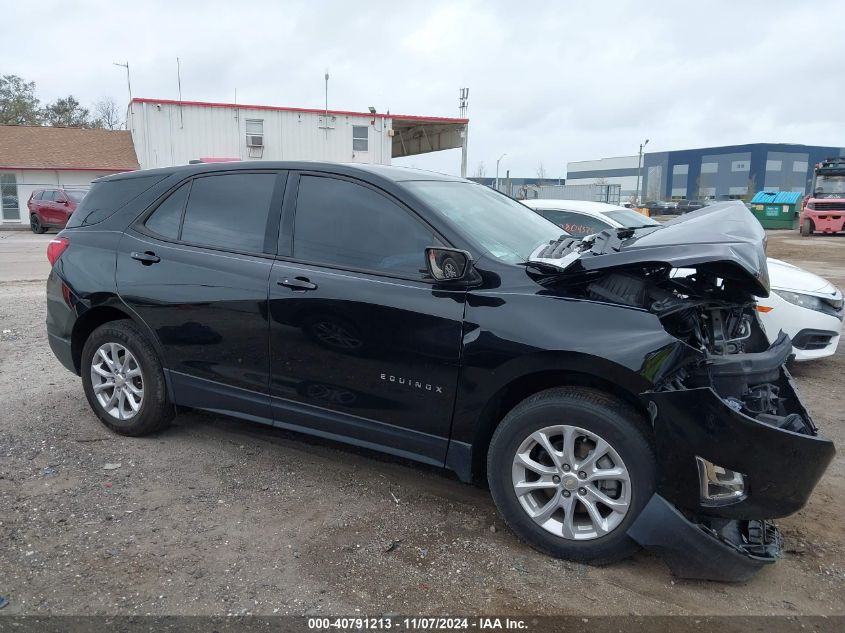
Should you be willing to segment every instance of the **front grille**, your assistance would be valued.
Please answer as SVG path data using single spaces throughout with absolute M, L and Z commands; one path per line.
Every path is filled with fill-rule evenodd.
M 845 201 L 827 202 L 818 202 L 818 201 L 814 203 L 815 210 L 822 211 L 845 211 Z

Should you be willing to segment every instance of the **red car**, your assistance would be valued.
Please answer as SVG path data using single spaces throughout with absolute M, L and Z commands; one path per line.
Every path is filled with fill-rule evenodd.
M 70 189 L 49 188 L 34 191 L 27 202 L 30 214 L 30 224 L 32 232 L 42 234 L 49 228 L 64 228 L 71 215 L 87 193 L 85 189 Z

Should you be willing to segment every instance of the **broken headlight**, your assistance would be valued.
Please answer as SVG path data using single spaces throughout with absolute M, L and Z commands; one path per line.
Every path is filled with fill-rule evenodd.
M 696 457 L 700 483 L 700 498 L 702 505 L 725 505 L 740 500 L 745 494 L 744 476 L 740 473 L 719 466 L 701 457 Z

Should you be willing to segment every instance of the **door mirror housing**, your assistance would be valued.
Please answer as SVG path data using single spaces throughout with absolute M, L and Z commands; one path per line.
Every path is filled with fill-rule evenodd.
M 473 272 L 470 252 L 461 250 L 436 247 L 427 247 L 425 251 L 426 263 L 429 275 L 436 281 L 445 283 L 460 282 L 465 282 L 473 277 Z

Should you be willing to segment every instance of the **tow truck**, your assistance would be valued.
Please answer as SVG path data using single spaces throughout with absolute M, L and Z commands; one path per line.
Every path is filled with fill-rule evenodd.
M 845 157 L 838 157 L 826 159 L 816 165 L 814 169 L 811 193 L 805 201 L 799 220 L 799 228 L 801 236 L 809 236 L 817 231 L 822 233 L 831 234 L 842 232 L 845 224 Z

